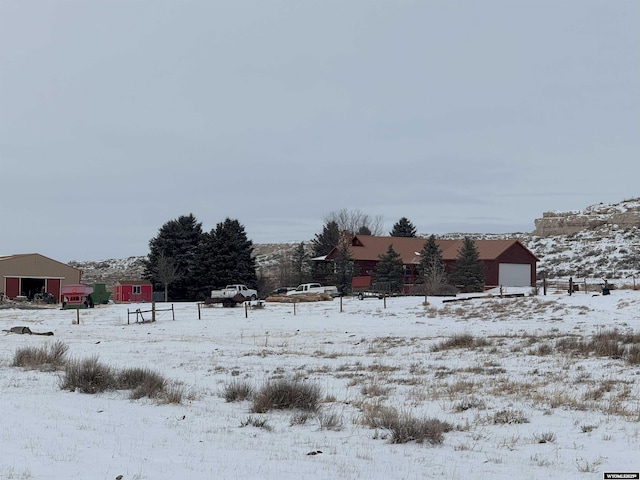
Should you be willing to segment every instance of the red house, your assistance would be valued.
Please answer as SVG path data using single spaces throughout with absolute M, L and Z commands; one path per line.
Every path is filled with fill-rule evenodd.
M 152 282 L 145 280 L 122 280 L 115 283 L 113 297 L 115 303 L 136 302 L 152 302 Z
M 536 279 L 536 267 L 537 257 L 517 239 L 509 240 L 474 240 L 480 259 L 484 264 L 485 287 L 504 286 L 534 286 Z M 380 255 L 385 254 L 389 245 L 401 256 L 405 269 L 405 285 L 409 286 L 415 283 L 418 273 L 417 268 L 420 262 L 419 253 L 427 240 L 423 238 L 391 237 L 356 235 L 351 239 L 349 251 L 354 264 L 353 289 L 366 288 L 372 281 Z M 463 244 L 462 240 L 441 239 L 436 241 L 441 250 L 447 274 L 453 270 L 459 250 Z M 337 246 L 326 257 L 327 262 L 333 260 L 337 253 Z

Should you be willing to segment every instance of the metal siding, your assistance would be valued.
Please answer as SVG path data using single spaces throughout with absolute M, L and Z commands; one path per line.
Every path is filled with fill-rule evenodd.
M 61 279 L 46 279 L 45 288 L 47 292 L 52 294 L 56 297 L 56 302 L 60 302 L 61 294 Z
M 9 277 L 5 279 L 6 290 L 5 292 L 6 296 L 10 299 L 12 299 L 20 295 L 20 282 L 19 278 L 15 277 Z

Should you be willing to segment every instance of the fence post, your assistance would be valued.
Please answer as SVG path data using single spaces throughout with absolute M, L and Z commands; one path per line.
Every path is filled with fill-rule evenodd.
M 244 302 L 245 318 L 248 318 L 248 302 Z
M 197 303 L 198 313 L 198 319 L 201 320 L 201 303 L 199 302 Z
M 571 276 L 569 279 L 569 295 L 571 296 L 573 292 L 573 279 Z
M 80 316 L 79 309 L 80 308 L 76 309 L 77 315 L 77 323 L 79 326 L 80 322 Z
M 152 300 L 152 313 L 151 322 L 155 322 L 156 320 L 156 307 L 155 300 L 156 299 Z

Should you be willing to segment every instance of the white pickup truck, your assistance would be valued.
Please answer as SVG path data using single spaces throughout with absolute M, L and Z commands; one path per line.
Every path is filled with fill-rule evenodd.
M 254 300 L 258 299 L 257 290 L 248 288 L 246 285 L 240 284 L 233 284 L 231 285 L 227 285 L 224 289 L 216 290 L 212 290 L 210 298 L 205 300 L 205 304 L 221 303 L 225 306 L 232 306 L 238 303 L 250 300 Z
M 339 296 L 339 292 L 337 286 L 323 286 L 319 283 L 306 283 L 300 285 L 294 290 L 287 292 L 287 295 L 293 295 L 315 293 L 325 293 L 335 297 Z

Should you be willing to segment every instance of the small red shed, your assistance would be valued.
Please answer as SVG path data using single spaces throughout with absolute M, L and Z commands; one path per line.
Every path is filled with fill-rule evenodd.
M 152 282 L 145 280 L 123 280 L 115 283 L 113 297 L 115 303 L 132 302 L 151 302 L 153 293 Z

